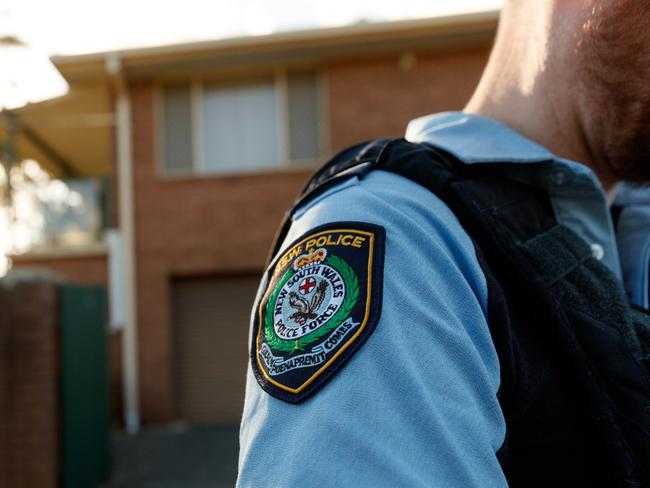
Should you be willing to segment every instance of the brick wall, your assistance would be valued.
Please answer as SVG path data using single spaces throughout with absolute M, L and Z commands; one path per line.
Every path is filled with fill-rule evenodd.
M 69 284 L 78 285 L 100 285 L 108 288 L 108 271 L 107 258 L 105 254 L 92 254 L 87 255 L 76 255 L 60 257 L 39 257 L 35 255 L 14 256 L 13 269 L 46 270 Z M 122 337 L 120 330 L 110 332 L 108 339 L 111 411 L 111 418 L 114 426 L 120 426 L 123 418 L 122 397 L 122 347 L 121 343 Z
M 132 105 L 136 239 L 137 292 L 141 411 L 144 422 L 166 422 L 174 419 L 173 400 L 173 352 L 170 301 L 170 283 L 174 276 L 253 272 L 260 272 L 277 224 L 310 172 L 271 172 L 264 174 L 218 177 L 176 177 L 161 175 L 156 159 L 155 108 L 153 83 L 143 79 L 130 85 Z M 398 57 L 351 62 L 339 62 L 325 66 L 331 147 L 333 151 L 362 140 L 380 136 L 401 136 L 410 118 L 433 112 L 462 108 L 479 79 L 488 51 L 484 49 L 445 55 L 420 54 L 411 70 L 400 70 Z
M 87 285 L 98 285 L 107 286 L 108 280 L 108 269 L 106 254 L 73 255 L 44 257 L 36 255 L 26 255 L 20 255 L 12 257 L 12 269 L 44 269 L 56 275 L 70 284 Z
M 408 121 L 416 117 L 436 112 L 461 109 L 467 102 L 478 82 L 489 53 L 488 49 L 433 55 L 424 53 L 416 56 L 413 68 L 405 70 L 400 67 L 399 56 L 362 62 L 349 62 L 333 64 L 327 67 L 329 117 L 332 150 L 336 151 L 360 141 L 378 137 L 399 137 L 403 135 Z
M 0 286 L 0 486 L 10 488 L 43 488 L 56 487 L 58 483 L 59 438 L 58 375 L 57 293 L 54 284 L 20 284 L 10 290 Z
M 282 215 L 299 190 L 308 172 L 275 173 L 220 177 L 181 178 L 161 175 L 154 154 L 154 99 L 151 82 L 140 82 L 130 86 L 133 120 L 134 178 L 136 233 L 135 231 L 140 382 L 142 415 L 145 422 L 165 422 L 174 419 L 172 382 L 173 366 L 171 335 L 170 283 L 173 276 L 261 271 L 267 250 Z

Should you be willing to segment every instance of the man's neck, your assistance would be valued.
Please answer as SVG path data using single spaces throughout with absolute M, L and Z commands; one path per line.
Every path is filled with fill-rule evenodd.
M 616 179 L 599 165 L 584 130 L 578 92 L 574 75 L 566 66 L 570 66 L 571 61 L 548 57 L 547 52 L 559 52 L 538 39 L 548 35 L 544 22 L 539 20 L 539 32 L 515 33 L 500 31 L 493 51 L 480 83 L 464 111 L 488 117 L 506 125 L 548 149 L 559 157 L 582 163 L 592 169 L 608 193 L 616 188 Z M 555 33 L 556 37 L 562 42 L 562 33 Z

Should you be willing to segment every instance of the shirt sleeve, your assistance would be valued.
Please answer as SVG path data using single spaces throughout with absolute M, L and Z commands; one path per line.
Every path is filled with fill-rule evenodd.
M 486 283 L 471 242 L 453 214 L 436 196 L 404 177 L 376 170 L 362 180 L 350 178 L 298 211 L 284 245 L 318 225 L 341 221 L 362 221 L 385 227 L 386 233 L 382 311 L 374 333 L 327 384 L 302 403 L 291 404 L 270 396 L 259 387 L 249 366 L 241 431 L 238 487 L 376 487 L 507 487 L 496 453 L 505 437 L 505 422 L 496 396 L 499 386 L 499 365 L 486 320 L 487 294 Z

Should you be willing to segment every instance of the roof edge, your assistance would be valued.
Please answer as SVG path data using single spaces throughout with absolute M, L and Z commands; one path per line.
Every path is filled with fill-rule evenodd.
M 199 55 L 214 51 L 218 52 L 267 50 L 278 47 L 326 44 L 333 41 L 343 42 L 355 39 L 388 37 L 397 38 L 401 36 L 408 37 L 418 32 L 432 32 L 442 36 L 480 29 L 496 28 L 500 11 L 484 11 L 465 14 L 380 22 L 361 22 L 351 25 L 281 32 L 266 35 L 237 37 L 119 50 L 73 55 L 56 55 L 50 59 L 62 70 L 81 68 L 104 71 L 104 63 L 108 56 L 117 57 L 126 65 L 136 66 L 141 63 L 170 60 L 184 56 Z

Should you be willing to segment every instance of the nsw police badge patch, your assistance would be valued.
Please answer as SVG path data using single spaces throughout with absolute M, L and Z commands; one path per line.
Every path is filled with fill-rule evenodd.
M 379 318 L 381 302 L 384 242 L 384 229 L 380 226 L 355 222 L 337 222 L 316 228 L 298 239 L 274 260 L 268 271 L 264 293 L 255 308 L 251 353 L 252 367 L 261 388 L 276 397 L 294 404 L 304 400 L 327 381 L 365 341 L 372 332 Z

